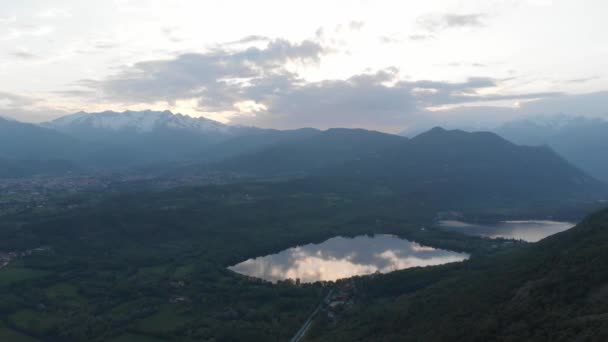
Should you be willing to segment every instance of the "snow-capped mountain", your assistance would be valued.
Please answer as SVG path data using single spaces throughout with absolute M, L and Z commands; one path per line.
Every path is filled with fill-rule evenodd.
M 117 133 L 127 131 L 131 133 L 151 133 L 162 129 L 183 130 L 192 132 L 228 134 L 232 129 L 232 127 L 213 120 L 202 118 L 196 118 L 180 114 L 174 114 L 169 111 L 155 111 L 148 110 L 144 111 L 132 111 L 118 112 L 108 111 L 97 113 L 89 113 L 81 112 L 59 118 L 41 125 L 65 132 L 78 131 L 103 130 Z
M 205 159 L 209 149 L 218 144 L 240 135 L 257 131 L 258 128 L 226 125 L 216 121 L 204 118 L 196 118 L 180 114 L 174 114 L 168 111 L 155 111 L 147 110 L 118 112 L 108 111 L 97 113 L 89 113 L 81 112 L 66 116 L 41 124 L 41 126 L 63 133 L 90 145 L 103 149 L 103 153 L 99 152 L 95 156 L 105 155 L 114 160 L 120 157 L 121 163 L 130 163 L 158 161 Z M 101 156 L 94 159 L 101 160 Z

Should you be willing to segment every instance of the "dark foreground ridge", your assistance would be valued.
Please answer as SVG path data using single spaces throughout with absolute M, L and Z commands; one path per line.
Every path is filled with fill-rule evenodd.
M 346 314 L 336 326 L 319 324 L 313 341 L 566 341 L 606 341 L 608 337 L 608 218 L 608 209 L 590 216 L 574 228 L 518 250 L 482 259 L 474 259 L 451 271 L 437 270 L 444 278 L 419 286 L 424 280 L 404 271 L 361 281 L 359 286 L 366 289 L 366 295 L 361 304 Z

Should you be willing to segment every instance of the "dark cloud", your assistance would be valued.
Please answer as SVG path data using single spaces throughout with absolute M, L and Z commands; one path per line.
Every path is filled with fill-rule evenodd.
M 485 16 L 482 14 L 466 14 L 462 15 L 454 14 L 447 14 L 443 16 L 443 20 L 445 27 L 464 27 L 468 26 L 473 27 L 477 27 L 484 26 L 482 19 Z
M 176 59 L 139 62 L 121 73 L 103 81 L 85 80 L 80 83 L 98 91 L 98 96 L 113 101 L 128 103 L 151 102 L 161 100 L 172 102 L 181 99 L 199 98 L 202 105 L 208 110 L 224 110 L 242 97 L 244 85 L 260 78 L 276 78 L 276 75 L 289 76 L 284 64 L 289 62 L 300 63 L 318 63 L 324 51 L 323 47 L 312 41 L 305 41 L 295 44 L 279 38 L 268 42 L 265 48 L 251 47 L 237 51 L 231 51 L 222 46 L 204 54 L 191 53 L 180 55 Z
M 27 51 L 23 50 L 18 50 L 20 51 L 15 51 L 10 53 L 10 55 L 16 58 L 24 60 L 29 60 L 38 58 L 38 56 L 37 55 Z
M 388 69 L 372 74 L 367 74 L 354 76 L 346 80 L 336 80 L 307 83 L 296 80 L 283 80 L 283 84 L 274 91 L 265 84 L 261 86 L 257 84 L 251 89 L 259 101 L 266 104 L 267 110 L 259 113 L 254 117 L 244 117 L 236 118 L 237 123 L 252 124 L 270 127 L 292 128 L 310 126 L 323 128 L 334 127 L 365 127 L 377 129 L 389 129 L 398 125 L 402 122 L 404 114 L 416 110 L 416 99 L 405 85 L 388 86 L 383 83 L 395 80 L 396 74 L 396 69 Z M 276 85 L 271 81 L 272 86 Z
M 430 108 L 447 105 L 456 105 L 491 101 L 535 99 L 560 95 L 554 93 L 500 94 L 491 92 L 504 81 L 486 77 L 472 77 L 460 82 L 450 82 L 429 80 L 407 81 L 402 79 L 398 68 L 389 68 L 372 73 L 357 74 L 347 79 L 310 82 L 289 71 L 288 63 L 315 64 L 329 50 L 313 40 L 294 43 L 279 39 L 267 40 L 265 47 L 251 47 L 234 50 L 222 45 L 206 53 L 180 55 L 173 59 L 140 62 L 105 80 L 85 80 L 80 83 L 87 88 L 67 93 L 63 95 L 89 97 L 115 103 L 130 104 L 152 103 L 160 101 L 196 100 L 200 111 L 215 112 L 236 112 L 232 123 L 259 125 L 264 127 L 291 128 L 310 126 L 323 128 L 340 126 L 345 127 L 364 127 L 389 131 L 401 126 L 410 117 L 424 113 Z M 254 112 L 240 110 L 238 103 L 256 103 Z M 243 38 L 248 42 L 263 40 L 257 36 Z
M 498 81 L 490 78 L 470 78 L 463 82 L 414 81 L 398 81 L 398 69 L 390 68 L 376 73 L 356 75 L 346 80 L 336 80 L 306 83 L 288 77 L 279 81 L 266 79 L 261 83 L 254 84 L 244 92 L 244 95 L 266 105 L 267 110 L 258 112 L 255 116 L 243 116 L 235 119 L 238 123 L 283 128 L 294 128 L 308 126 L 324 128 L 335 127 L 363 127 L 391 131 L 413 118 L 424 116 L 428 107 L 490 101 L 533 99 L 559 95 L 555 93 L 543 93 L 500 95 L 479 95 L 479 90 L 496 86 Z

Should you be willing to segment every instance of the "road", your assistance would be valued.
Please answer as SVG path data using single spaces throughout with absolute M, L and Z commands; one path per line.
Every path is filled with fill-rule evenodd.
M 301 327 L 290 341 L 291 342 L 300 342 L 308 331 L 312 324 L 314 319 L 318 313 L 322 309 L 326 302 L 331 296 L 334 290 L 333 287 L 328 293 L 321 301 L 317 307 L 311 314 Z

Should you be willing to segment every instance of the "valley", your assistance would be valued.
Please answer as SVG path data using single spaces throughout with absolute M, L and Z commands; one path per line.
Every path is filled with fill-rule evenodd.
M 492 133 L 469 133 L 436 128 L 412 139 L 365 130 L 246 131 L 217 144 L 214 159 L 183 157 L 179 160 L 156 154 L 154 162 L 139 160 L 117 168 L 113 161 L 98 159 L 94 164 L 76 154 L 67 161 L 79 170 L 0 179 L 0 252 L 13 256 L 0 271 L 0 333 L 31 341 L 204 341 L 365 339 L 366 329 L 397 329 L 376 324 L 385 317 L 365 321 L 384 306 L 398 318 L 401 314 L 400 298 L 416 298 L 443 286 L 487 273 L 489 278 L 500 271 L 492 271 L 502 259 L 522 258 L 522 265 L 535 265 L 525 257 L 537 244 L 508 239 L 509 235 L 475 236 L 437 226 L 441 220 L 458 219 L 479 227 L 502 221 L 541 220 L 579 221 L 593 211 L 602 208 L 608 187 L 570 164 L 549 149 L 515 145 Z M 44 246 L 43 252 L 30 252 Z
M 608 96 L 607 1 L 527 0 L 324 1 L 66 0 L 0 0 L 0 342 L 607 342 L 608 338 Z

